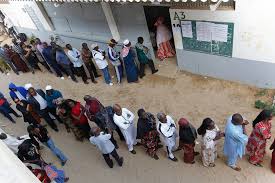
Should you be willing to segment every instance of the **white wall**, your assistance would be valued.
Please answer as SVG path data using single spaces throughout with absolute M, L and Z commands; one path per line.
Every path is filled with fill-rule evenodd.
M 232 57 L 244 59 L 262 61 L 275 63 L 275 52 L 272 48 L 275 43 L 275 22 L 274 24 L 275 13 L 274 9 L 275 5 L 275 0 L 240 0 L 236 2 L 236 11 L 218 11 L 212 12 L 209 10 L 190 10 L 174 9 L 170 9 L 170 13 L 172 20 L 172 24 L 177 24 L 180 22 L 177 20 L 173 20 L 174 13 L 184 11 L 186 18 L 184 19 L 193 20 L 218 21 L 221 22 L 233 22 L 234 24 L 233 56 Z M 179 28 L 173 28 L 173 32 L 177 49 L 182 49 L 182 40 L 181 33 Z

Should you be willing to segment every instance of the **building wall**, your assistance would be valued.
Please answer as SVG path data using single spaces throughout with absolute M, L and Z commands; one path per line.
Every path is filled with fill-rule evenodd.
M 272 17 L 275 17 L 275 12 L 273 8 L 275 5 L 275 1 L 264 0 L 260 1 L 256 0 L 244 0 L 240 1 L 236 1 L 236 11 L 218 11 L 212 12 L 208 10 L 194 10 L 170 9 L 170 13 L 172 24 L 180 24 L 179 20 L 174 20 L 174 14 L 176 13 L 184 12 L 186 20 L 199 20 L 225 22 L 234 22 L 234 29 L 233 52 L 232 58 L 229 58 L 200 53 L 183 50 L 181 31 L 179 27 L 173 27 L 173 31 L 177 53 L 178 66 L 182 69 L 195 73 L 219 78 L 229 80 L 239 81 L 240 82 L 261 87 L 275 88 L 275 82 L 271 80 L 275 76 L 274 72 L 275 66 L 275 53 L 272 49 L 273 43 L 275 39 L 275 26 L 272 26 Z

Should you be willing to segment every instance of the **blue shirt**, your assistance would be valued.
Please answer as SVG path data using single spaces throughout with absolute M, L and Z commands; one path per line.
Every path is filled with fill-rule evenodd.
M 59 98 L 63 98 L 63 97 L 60 91 L 56 90 L 53 90 L 53 91 L 52 95 L 47 95 L 46 93 L 45 98 L 46 102 L 47 100 L 47 105 L 49 108 L 53 108 L 56 107 L 56 104 L 52 101 L 55 100 Z
M 61 51 L 56 51 L 56 60 L 59 64 L 63 64 L 68 65 L 71 63 L 69 59 L 65 53 Z
M 53 62 L 52 53 L 52 48 L 53 47 L 49 46 L 45 48 L 44 48 L 42 52 L 43 56 L 48 64 L 51 64 L 49 65 L 53 64 L 54 60 Z

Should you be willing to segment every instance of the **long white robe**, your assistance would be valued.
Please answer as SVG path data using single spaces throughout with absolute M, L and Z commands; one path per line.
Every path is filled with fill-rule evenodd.
M 159 133 L 162 141 L 167 148 L 168 154 L 168 155 L 170 158 L 174 158 L 172 151 L 176 150 L 176 139 L 178 135 L 177 135 L 175 122 L 174 121 L 169 115 L 166 116 L 167 120 L 167 123 L 162 123 L 159 121 L 158 120 L 157 126 L 157 130 Z
M 29 135 L 25 135 L 21 137 L 20 136 L 21 140 L 19 140 L 15 137 L 11 136 L 7 134 L 6 133 L 7 137 L 7 138 L 2 140 L 16 155 L 18 152 L 18 146 L 22 144 L 26 139 L 29 139 Z
M 134 119 L 135 117 L 133 113 L 127 109 L 126 108 L 122 108 L 122 114 L 123 115 L 119 116 L 115 114 L 114 115 L 113 119 L 115 124 L 119 127 L 125 139 L 126 143 L 128 146 L 128 150 L 131 151 L 133 150 L 133 146 L 137 144 L 136 140 L 137 130 L 135 126 L 134 125 Z

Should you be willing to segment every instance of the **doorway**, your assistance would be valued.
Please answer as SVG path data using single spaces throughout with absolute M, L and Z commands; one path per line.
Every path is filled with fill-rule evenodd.
M 158 18 L 159 17 L 163 17 L 164 19 L 164 23 L 172 33 L 171 21 L 170 17 L 169 8 L 171 7 L 165 6 L 144 6 L 144 10 L 147 24 L 150 35 L 151 41 L 153 47 L 155 52 L 157 51 L 156 34 L 156 28 L 154 25 Z M 174 41 L 172 37 L 171 43 L 174 44 Z

